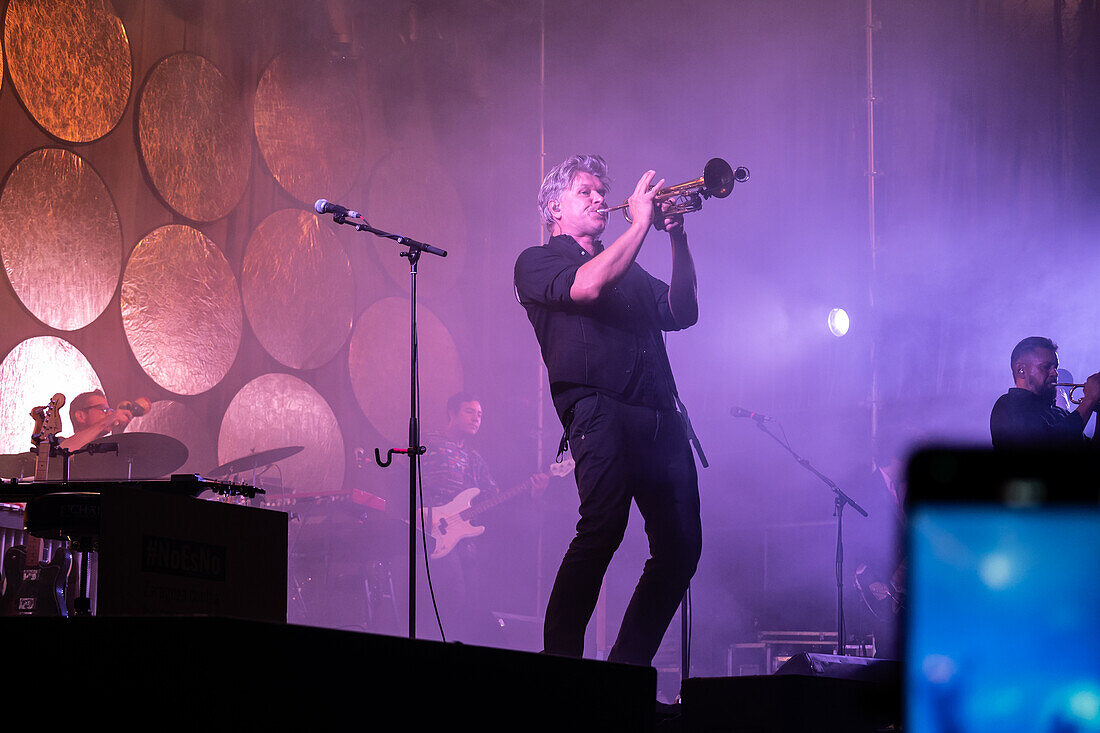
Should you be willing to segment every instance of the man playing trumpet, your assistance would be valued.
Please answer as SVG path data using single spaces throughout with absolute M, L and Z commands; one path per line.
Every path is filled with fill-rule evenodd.
M 997 400 L 990 416 L 990 429 L 994 448 L 1034 446 L 1082 446 L 1085 442 L 1083 430 L 1100 401 L 1100 373 L 1091 375 L 1083 385 L 1082 396 L 1077 408 L 1071 412 L 1055 405 L 1058 379 L 1058 346 L 1049 338 L 1033 336 L 1023 339 L 1013 350 L 1010 360 L 1015 386 Z
M 607 166 L 599 156 L 576 155 L 566 160 L 547 173 L 538 196 L 539 210 L 551 239 L 521 253 L 515 267 L 515 291 L 533 326 L 545 361 L 553 399 L 574 459 L 580 500 L 578 529 L 561 564 L 546 609 L 544 632 L 545 653 L 577 657 L 583 654 L 584 637 L 608 564 L 623 539 L 632 500 L 643 515 L 651 552 L 626 611 L 608 660 L 639 665 L 649 665 L 697 566 L 702 544 L 697 474 L 661 333 L 693 326 L 698 314 L 695 271 L 681 216 L 663 219 L 671 241 L 672 273 L 669 285 L 651 276 L 634 262 L 657 214 L 654 200 L 665 180 L 653 184 L 654 170 L 641 176 L 628 200 L 631 222 L 627 230 L 606 247 L 600 239 L 606 225 Z

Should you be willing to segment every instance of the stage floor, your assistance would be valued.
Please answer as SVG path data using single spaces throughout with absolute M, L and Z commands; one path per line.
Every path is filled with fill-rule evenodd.
M 20 709 L 39 709 L 50 727 L 103 720 L 111 724 L 139 724 L 154 730 L 233 725 L 272 725 L 278 729 L 457 730 L 576 730 L 643 731 L 655 729 L 656 672 L 652 669 L 596 661 L 312 627 L 207 617 L 111 618 L 104 617 L 63 619 L 19 617 L 0 619 L 3 677 L 16 685 Z
M 892 730 L 900 708 L 897 680 L 892 674 L 867 678 L 868 668 L 845 664 L 846 658 L 821 658 L 828 663 L 766 676 L 685 679 L 681 706 L 657 708 L 655 669 L 532 653 L 305 626 L 209 617 L 138 617 L 52 618 L 0 618 L 1 677 L 14 705 L 39 714 L 52 727 L 103 722 L 113 727 L 138 725 L 155 730 L 270 726 L 280 730 L 438 730 L 511 731 L 749 732 L 821 730 L 870 731 Z

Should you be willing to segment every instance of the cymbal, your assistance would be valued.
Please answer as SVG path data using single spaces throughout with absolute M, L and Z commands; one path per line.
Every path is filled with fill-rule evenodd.
M 228 462 L 206 472 L 204 476 L 208 478 L 215 478 L 235 474 L 270 465 L 304 450 L 304 446 L 290 446 L 253 453 Z
M 29 452 L 24 453 L 0 455 L 0 478 L 16 478 L 34 476 L 36 467 L 36 454 Z
M 82 453 L 70 456 L 70 479 L 75 480 L 99 480 L 152 479 L 167 475 L 179 468 L 187 461 L 189 451 L 182 442 L 169 436 L 155 433 L 132 432 L 106 436 L 93 442 L 89 446 L 102 448 L 116 444 L 119 451 Z

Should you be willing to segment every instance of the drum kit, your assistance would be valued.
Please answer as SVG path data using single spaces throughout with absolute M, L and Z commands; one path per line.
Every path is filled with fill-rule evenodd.
M 3 554 L 5 586 L 0 609 L 0 615 L 68 615 L 71 600 L 74 615 L 93 616 L 92 556 L 99 553 L 100 535 L 108 525 L 100 523 L 111 501 L 130 491 L 126 496 L 169 494 L 199 498 L 207 492 L 215 502 L 251 503 L 262 489 L 239 480 L 248 471 L 254 478 L 268 467 L 305 449 L 299 445 L 256 452 L 210 469 L 209 476 L 174 474 L 188 461 L 189 451 L 182 442 L 168 435 L 146 432 L 111 434 L 90 442 L 70 441 L 68 448 L 58 437 L 61 428 L 56 409 L 65 401 L 58 393 L 47 408 L 36 408 L 31 452 L 0 456 L 0 506 L 22 512 L 26 544 Z M 64 541 L 46 567 L 40 562 L 41 540 Z M 80 554 L 79 569 L 72 584 L 80 595 L 65 600 L 74 553 Z M 32 581 L 45 569 L 55 570 L 54 581 L 41 586 Z M 20 582 L 7 583 L 8 578 L 21 578 Z
M 173 475 L 188 461 L 189 451 L 183 443 L 172 436 L 148 432 L 126 432 L 102 437 L 50 463 L 48 481 L 34 482 L 37 457 L 33 451 L 0 456 L 0 501 L 50 503 L 35 490 L 75 492 L 64 496 L 84 495 L 73 484 L 87 483 L 101 488 L 123 484 L 209 500 L 250 505 L 287 512 L 290 516 L 291 547 L 290 552 L 291 616 L 304 623 L 326 624 L 328 608 L 336 602 L 331 598 L 343 588 L 324 569 L 338 567 L 345 560 L 363 573 L 364 552 L 372 557 L 382 555 L 373 546 L 364 548 L 365 537 L 378 542 L 376 517 L 388 517 L 383 500 L 364 491 L 299 491 L 263 477 L 269 469 L 304 450 L 302 445 L 285 446 L 248 453 L 196 475 Z M 396 607 L 387 563 L 375 560 L 367 573 L 373 584 L 356 592 L 365 595 L 371 624 L 385 617 L 396 623 Z M 336 604 L 341 612 L 357 618 L 364 603 Z M 47 507 L 37 506 L 37 515 L 49 521 Z M 80 578 L 88 578 L 87 568 L 82 566 Z M 88 591 L 79 600 L 87 606 Z

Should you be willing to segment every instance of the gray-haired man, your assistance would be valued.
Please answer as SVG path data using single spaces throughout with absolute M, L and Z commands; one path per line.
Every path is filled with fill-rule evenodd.
M 607 566 L 623 538 L 632 500 L 643 516 L 651 550 L 608 660 L 648 666 L 696 568 L 701 548 L 698 479 L 661 332 L 693 326 L 698 316 L 695 272 L 681 216 L 664 219 L 672 246 L 672 274 L 669 285 L 653 277 L 634 262 L 655 217 L 654 197 L 662 184 L 651 169 L 640 177 L 628 201 L 632 222 L 626 231 L 606 247 L 600 239 L 607 222 L 605 203 L 609 181 L 602 157 L 577 155 L 565 160 L 546 175 L 539 196 L 539 210 L 551 236 L 547 244 L 526 249 L 515 265 L 515 290 L 534 328 L 548 372 L 552 396 L 574 457 L 580 501 L 578 530 L 562 562 L 546 609 L 545 652 L 575 657 L 583 654 L 584 632 L 593 611 Z

